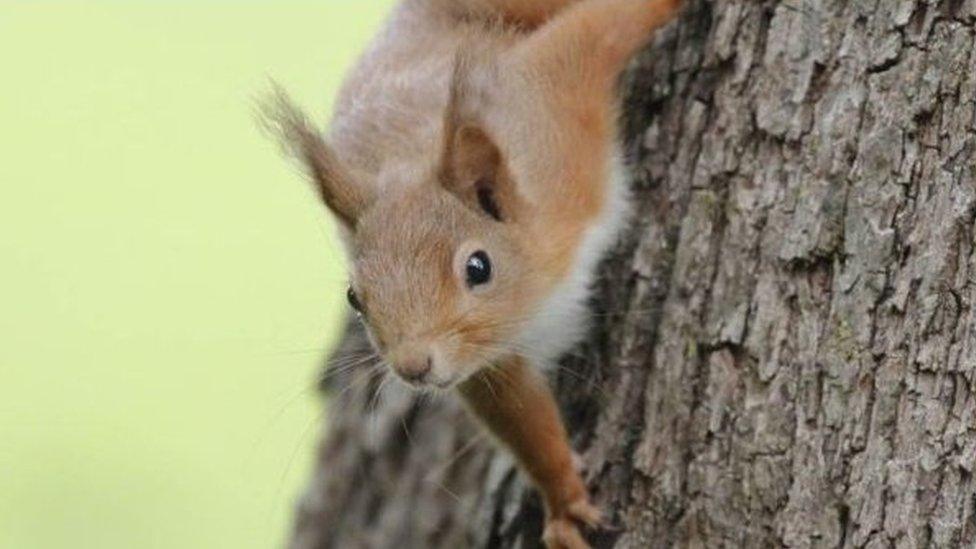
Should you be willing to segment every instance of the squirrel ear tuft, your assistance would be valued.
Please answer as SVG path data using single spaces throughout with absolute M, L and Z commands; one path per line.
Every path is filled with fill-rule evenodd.
M 260 126 L 281 144 L 286 153 L 300 161 L 326 205 L 347 228 L 354 229 L 357 220 L 371 201 L 371 193 L 365 185 L 357 181 L 348 171 L 322 136 L 313 126 L 305 114 L 298 109 L 280 86 L 273 84 L 273 93 L 260 104 L 258 117 Z

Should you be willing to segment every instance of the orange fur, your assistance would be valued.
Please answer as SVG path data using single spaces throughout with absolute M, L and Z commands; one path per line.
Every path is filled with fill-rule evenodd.
M 595 527 L 600 521 L 600 514 L 589 502 L 586 488 L 579 475 L 566 439 L 566 435 L 556 404 L 546 383 L 518 357 L 511 357 L 494 367 L 478 373 L 458 388 L 470 410 L 481 419 L 493 434 L 511 450 L 544 496 L 549 524 L 559 525 L 548 529 L 547 534 L 550 544 L 568 545 L 574 537 L 576 520 Z
M 462 17 L 491 18 L 498 18 L 512 24 L 525 26 L 529 28 L 537 26 L 547 20 L 574 0 L 431 0 L 432 4 L 437 8 Z
M 615 84 L 629 57 L 646 42 L 653 30 L 675 16 L 679 0 L 403 0 L 382 32 L 351 71 L 339 95 L 328 138 L 322 138 L 281 94 L 266 112 L 267 124 L 305 165 L 327 205 L 345 225 L 352 286 L 363 307 L 363 317 L 375 347 L 402 377 L 425 386 L 458 387 L 470 407 L 513 452 L 544 495 L 548 516 L 545 542 L 551 547 L 586 548 L 576 523 L 597 520 L 573 461 L 553 396 L 527 365 L 544 365 L 575 342 L 581 332 L 582 302 L 597 256 L 611 241 L 622 215 L 620 182 L 614 179 L 618 111 Z M 465 264 L 475 251 L 487 252 L 493 266 L 491 281 L 474 287 L 466 283 Z

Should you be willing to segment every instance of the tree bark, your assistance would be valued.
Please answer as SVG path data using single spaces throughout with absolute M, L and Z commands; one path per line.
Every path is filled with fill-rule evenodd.
M 565 360 L 553 381 L 575 447 L 585 462 L 587 483 L 614 526 L 591 537 L 596 547 L 976 547 L 976 80 L 976 0 L 692 0 L 678 23 L 662 32 L 624 79 L 626 149 L 630 157 L 637 214 L 632 230 L 606 259 L 593 300 L 594 330 L 586 343 Z M 538 547 L 542 516 L 540 502 L 504 452 L 497 451 L 451 396 L 421 397 L 388 383 L 355 371 L 336 374 L 325 384 L 329 411 L 315 475 L 298 509 L 292 549 Z M 353 322 L 337 361 L 356 356 L 366 345 Z

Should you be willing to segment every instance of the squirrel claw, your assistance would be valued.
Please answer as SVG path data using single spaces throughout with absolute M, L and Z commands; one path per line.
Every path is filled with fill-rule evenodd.
M 591 549 L 590 545 L 584 539 L 579 528 L 580 523 L 593 529 L 602 525 L 602 513 L 586 499 L 581 499 L 567 506 L 561 515 L 550 517 L 547 521 L 543 536 L 543 540 L 547 549 Z
M 547 549 L 591 549 L 591 547 L 583 538 L 576 523 L 568 518 L 555 518 L 548 521 L 543 535 L 543 541 Z
M 602 526 L 603 520 L 601 511 L 585 499 L 581 499 L 569 505 L 566 510 L 566 514 L 573 520 L 580 522 L 591 528 L 597 528 Z
M 573 468 L 578 474 L 582 474 L 586 472 L 586 464 L 584 460 L 581 455 L 574 451 L 571 452 L 571 456 Z

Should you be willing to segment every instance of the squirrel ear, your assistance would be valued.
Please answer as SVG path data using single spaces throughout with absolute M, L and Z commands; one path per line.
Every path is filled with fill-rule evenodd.
M 459 57 L 452 82 L 443 131 L 443 152 L 439 174 L 440 184 L 470 207 L 500 221 L 508 221 L 518 217 L 523 204 L 507 166 L 502 152 L 485 130 L 462 113 L 466 94 L 463 80 L 467 62 Z
M 275 84 L 273 94 L 261 106 L 259 116 L 260 126 L 277 139 L 288 154 L 298 159 L 303 165 L 325 204 L 347 228 L 353 229 L 359 217 L 372 200 L 370 190 L 351 175 L 318 131 L 314 129 L 310 121 L 292 102 L 284 91 Z
M 477 126 L 465 125 L 454 131 L 447 148 L 440 180 L 443 186 L 472 208 L 480 211 L 499 221 L 507 221 L 517 217 L 521 206 L 521 202 L 514 183 L 504 164 L 502 153 L 486 133 Z

